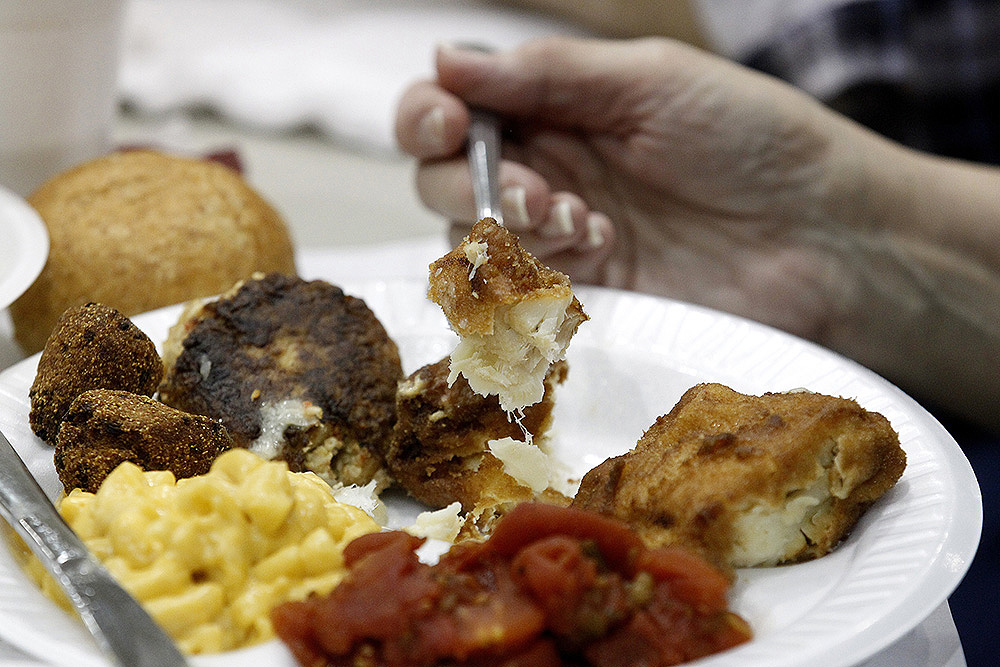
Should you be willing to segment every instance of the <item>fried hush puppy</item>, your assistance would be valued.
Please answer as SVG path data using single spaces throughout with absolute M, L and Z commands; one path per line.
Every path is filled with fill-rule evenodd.
M 118 390 L 97 389 L 84 392 L 75 399 L 65 417 L 55 446 L 54 463 L 60 480 L 67 491 L 77 488 L 95 493 L 105 478 L 122 462 L 128 461 L 145 470 L 170 470 L 178 479 L 206 473 L 218 455 L 232 447 L 232 441 L 222 424 L 211 419 L 176 410 L 148 397 Z
M 476 393 L 498 396 L 502 409 L 513 413 L 542 400 L 546 375 L 551 364 L 564 358 L 570 340 L 581 323 L 589 319 L 571 290 L 569 277 L 545 266 L 521 246 L 516 236 L 490 218 L 484 218 L 477 223 L 459 246 L 430 265 L 428 297 L 440 306 L 451 326 L 459 336 L 459 343 L 451 355 L 449 383 L 462 374 Z
M 825 555 L 847 536 L 864 511 L 898 482 L 907 462 L 895 431 L 883 415 L 863 409 L 855 401 L 803 391 L 747 396 L 719 384 L 700 384 L 688 390 L 669 413 L 657 419 L 629 453 L 605 461 L 585 475 L 572 505 L 626 520 L 650 545 L 679 545 L 696 550 L 718 564 L 734 568 L 772 565 L 811 559 Z
M 545 378 L 545 392 L 542 400 L 526 408 L 520 423 L 511 421 L 496 397 L 476 394 L 462 375 L 449 385 L 449 358 L 421 367 L 400 384 L 397 394 L 397 420 L 386 456 L 387 465 L 396 482 L 414 498 L 438 509 L 459 501 L 466 515 L 465 534 L 471 537 L 488 532 L 491 525 L 510 508 L 521 502 L 536 499 L 567 506 L 569 498 L 550 485 L 551 463 L 542 449 L 552 420 L 555 387 L 565 379 L 568 367 L 565 361 L 555 363 Z M 533 472 L 540 473 L 536 480 L 526 480 L 524 475 L 511 475 L 505 457 L 497 448 L 497 440 L 527 449 L 527 456 L 541 463 Z M 518 443 L 526 430 L 531 436 L 531 444 Z
M 115 389 L 152 397 L 162 377 L 163 365 L 152 341 L 125 316 L 114 308 L 98 303 L 89 303 L 65 310 L 50 335 L 40 356 L 35 377 L 29 391 L 29 424 L 34 433 L 49 444 L 55 445 L 63 417 L 76 397 L 89 389 Z
M 312 471 L 331 483 L 366 485 L 374 479 L 380 489 L 389 484 L 381 455 L 395 423 L 395 393 L 403 372 L 397 347 L 365 302 L 326 282 L 273 273 L 256 275 L 216 300 L 191 305 L 172 329 L 164 348 L 165 377 L 159 388 L 159 400 L 178 409 L 223 421 L 237 446 L 250 449 L 265 459 L 284 459 L 293 471 Z

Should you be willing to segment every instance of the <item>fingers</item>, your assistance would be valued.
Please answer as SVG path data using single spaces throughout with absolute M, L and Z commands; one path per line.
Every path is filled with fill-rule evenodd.
M 403 150 L 420 159 L 435 159 L 458 153 L 465 142 L 469 124 L 469 111 L 460 99 L 429 81 L 422 81 L 414 84 L 404 91 L 397 108 L 395 128 L 397 141 Z
M 395 132 L 401 149 L 420 160 L 415 184 L 422 202 L 454 223 L 449 233 L 456 245 L 475 221 L 476 214 L 469 168 L 463 154 L 469 123 L 468 104 L 496 110 L 515 123 L 520 119 L 557 127 L 569 126 L 598 128 L 601 124 L 618 127 L 606 99 L 629 87 L 618 74 L 619 60 L 612 42 L 584 45 L 571 40 L 546 39 L 507 53 L 487 54 L 445 46 L 437 54 L 438 80 L 416 83 L 406 90 L 398 106 Z M 545 177 L 518 161 L 518 145 L 506 144 L 500 170 L 501 194 L 505 225 L 518 235 L 524 247 L 541 260 L 579 280 L 599 283 L 614 240 L 614 229 L 607 216 L 591 210 L 584 200 L 571 193 L 554 191 Z
M 603 283 L 605 263 L 612 253 L 614 245 L 614 228 L 610 219 L 602 213 L 591 211 L 577 196 L 567 193 L 557 193 L 553 198 L 553 204 L 546 222 L 535 231 L 520 234 L 519 238 L 525 248 L 545 264 L 571 276 L 573 280 L 591 283 Z
M 552 192 L 546 180 L 536 172 L 518 162 L 502 161 L 500 172 L 501 203 L 506 227 L 522 236 L 522 242 L 535 256 L 546 257 L 567 249 L 583 245 L 597 247 L 606 242 L 606 227 L 587 220 L 593 212 L 582 198 L 570 192 Z M 430 208 L 456 224 L 467 229 L 476 221 L 476 211 L 471 184 L 471 175 L 466 161 L 461 158 L 423 164 L 417 169 L 416 186 L 421 200 Z
M 614 239 L 614 231 L 612 223 L 606 215 L 591 210 L 581 198 L 574 194 L 566 192 L 556 192 L 542 202 L 543 209 L 538 219 L 527 225 L 519 224 L 515 226 L 509 222 L 513 217 L 504 209 L 505 225 L 517 235 L 522 246 L 540 260 L 550 265 L 555 262 L 574 267 L 571 275 L 577 278 L 576 271 L 587 264 L 603 261 L 610 252 Z M 450 229 L 450 238 L 455 245 L 468 233 L 473 223 L 472 218 L 452 222 Z M 592 271 L 588 270 L 587 275 L 592 275 Z
M 614 239 L 613 227 L 607 216 L 592 210 L 580 196 L 569 192 L 552 190 L 547 180 L 526 165 L 510 160 L 502 160 L 500 167 L 501 204 L 506 227 L 518 235 L 523 246 L 534 255 L 547 263 L 553 260 L 580 271 L 590 279 L 596 279 L 593 264 L 603 261 Z M 456 244 L 466 235 L 476 220 L 476 211 L 469 167 L 464 157 L 454 157 L 447 159 L 422 162 L 418 168 L 415 181 L 418 194 L 423 203 L 452 222 L 451 237 Z
M 465 158 L 454 158 L 446 160 L 423 163 L 417 168 L 416 187 L 421 200 L 431 209 L 452 220 L 465 222 L 470 226 L 475 221 L 476 211 L 469 167 Z M 501 204 L 507 226 L 513 230 L 523 230 L 539 223 L 547 213 L 551 194 L 545 180 L 534 171 L 519 163 L 505 160 L 500 164 L 500 180 Z
M 613 228 L 610 220 L 601 213 L 592 213 L 587 220 L 587 225 L 594 237 L 600 240 L 599 245 L 592 245 L 588 242 L 576 247 L 567 249 L 545 258 L 545 264 L 568 275 L 574 282 L 590 284 L 608 284 L 608 261 L 612 256 L 614 245 Z
M 446 45 L 438 48 L 436 60 L 438 85 L 471 105 L 491 109 L 513 119 L 527 119 L 560 127 L 576 127 L 597 131 L 610 130 L 632 121 L 636 113 L 642 113 L 643 101 L 659 94 L 665 70 L 676 71 L 693 48 L 668 40 L 604 40 L 549 37 L 527 42 L 514 50 L 487 53 Z
M 574 229 L 560 236 L 543 236 L 529 231 L 516 234 L 522 246 L 546 265 L 568 275 L 576 282 L 592 284 L 604 284 L 607 280 L 608 261 L 613 254 L 615 238 L 613 224 L 603 213 L 586 211 L 581 219 L 569 221 Z M 451 245 L 456 247 L 469 232 L 470 226 L 464 223 L 453 223 L 448 231 Z M 557 197 L 552 217 L 564 216 L 560 209 L 578 210 L 574 204 Z M 558 226 L 568 225 L 566 221 L 559 220 Z
M 591 212 L 583 200 L 575 194 L 564 192 L 553 193 L 544 221 L 528 229 L 522 236 L 522 243 L 533 254 L 540 258 L 550 258 L 564 251 L 572 249 L 589 250 L 603 245 L 603 239 L 596 239 L 591 235 L 598 231 L 593 229 L 587 219 Z
M 597 131 L 616 130 L 633 122 L 632 114 L 643 107 L 640 100 L 658 87 L 650 78 L 660 69 L 654 65 L 667 57 L 663 51 L 683 48 L 664 41 L 626 42 L 549 38 L 530 42 L 513 51 L 489 53 L 443 45 L 437 51 L 437 80 L 420 82 L 407 89 L 398 104 L 395 129 L 398 142 L 403 150 L 420 159 L 439 158 L 460 151 L 468 128 L 468 105 L 481 106 L 498 112 L 512 120 L 527 119 L 534 123 L 550 124 L 555 127 L 576 127 Z

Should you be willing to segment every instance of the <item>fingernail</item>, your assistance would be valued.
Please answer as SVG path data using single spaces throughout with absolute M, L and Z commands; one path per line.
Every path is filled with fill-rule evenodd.
M 508 227 L 516 229 L 526 229 L 530 223 L 526 202 L 526 189 L 522 186 L 510 186 L 502 190 L 501 195 L 501 204 L 504 216 L 505 223 Z
M 444 137 L 445 115 L 444 108 L 439 105 L 433 108 L 421 118 L 418 125 L 418 137 L 421 143 L 429 150 L 439 153 L 444 150 Z
M 439 53 L 443 53 L 451 55 L 457 54 L 461 54 L 466 57 L 475 57 L 478 55 L 491 55 L 496 49 L 491 45 L 479 42 L 457 41 L 441 42 L 437 44 L 437 49 Z
M 592 213 L 587 216 L 586 221 L 587 234 L 586 235 L 586 242 L 589 247 L 595 249 L 601 247 L 605 242 L 603 216 Z
M 571 235 L 574 231 L 570 203 L 571 202 L 563 200 L 557 202 L 551 209 L 549 217 L 539 230 L 540 235 L 547 238 L 557 238 Z

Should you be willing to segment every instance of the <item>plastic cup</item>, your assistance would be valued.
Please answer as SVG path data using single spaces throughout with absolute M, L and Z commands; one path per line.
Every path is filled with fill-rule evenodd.
M 21 196 L 26 196 L 48 178 L 69 167 L 107 152 L 110 148 L 115 114 L 117 73 L 126 0 L 1 0 L 0 5 L 0 184 Z

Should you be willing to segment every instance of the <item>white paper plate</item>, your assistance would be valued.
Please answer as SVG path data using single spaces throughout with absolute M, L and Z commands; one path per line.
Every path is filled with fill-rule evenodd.
M 850 666 L 880 651 L 914 628 L 945 600 L 964 575 L 976 551 L 982 523 L 981 497 L 972 469 L 952 437 L 912 399 L 873 373 L 828 351 L 759 324 L 675 301 L 609 290 L 580 288 L 577 293 L 592 319 L 583 325 L 570 347 L 570 376 L 558 392 L 555 419 L 556 451 L 578 476 L 609 456 L 627 451 L 656 417 L 667 412 L 686 389 L 701 381 L 718 381 L 747 393 L 803 388 L 857 399 L 864 407 L 885 414 L 899 433 L 909 461 L 900 483 L 865 515 L 849 540 L 830 555 L 806 564 L 740 572 L 732 596 L 732 606 L 750 622 L 757 636 L 751 643 L 696 663 L 703 667 L 822 665 L 836 667 Z M 0 637 L 24 651 L 59 664 L 106 665 L 81 626 L 43 597 L 20 574 L 6 550 L 0 549 Z M 425 300 L 425 284 L 414 282 L 343 284 L 346 292 L 365 298 L 398 343 L 407 372 L 447 354 L 456 342 L 437 307 Z M 50 495 L 59 491 L 49 450 L 32 435 L 27 425 L 27 394 L 38 360 L 32 357 L 0 374 L 0 425 Z M 260 664 L 289 667 L 295 663 L 278 641 L 242 651 L 194 658 L 193 664 L 214 667 Z M 174 308 L 134 318 L 155 341 L 161 341 L 179 311 Z M 404 523 L 415 509 L 401 502 L 394 507 L 397 522 Z
M 49 250 L 49 239 L 45 225 L 36 211 L 21 198 L 0 186 L 0 308 L 4 308 L 11 304 L 28 288 L 40 273 L 47 259 Z

